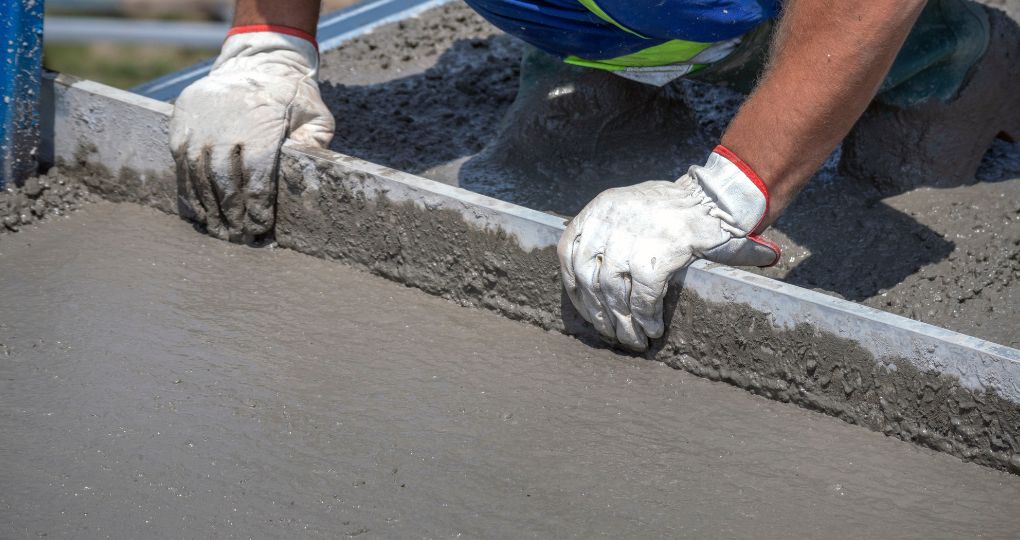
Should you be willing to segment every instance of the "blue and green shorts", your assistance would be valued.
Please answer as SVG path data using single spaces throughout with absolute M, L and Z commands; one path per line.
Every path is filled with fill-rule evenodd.
M 465 0 L 468 4 L 496 27 L 569 64 L 605 70 L 646 83 L 661 85 L 690 74 L 712 80 L 743 72 L 752 85 L 757 71 L 727 64 L 762 62 L 766 51 L 747 51 L 751 48 L 767 49 L 770 23 L 779 16 L 782 0 Z M 894 104 L 907 105 L 935 97 L 944 100 L 952 99 L 975 63 L 983 55 L 989 41 L 988 18 L 978 5 L 968 0 L 930 0 L 884 82 L 879 98 Z
M 468 4 L 498 28 L 568 63 L 610 71 L 645 82 L 662 84 L 724 58 L 734 49 L 743 35 L 778 15 L 780 0 L 468 0 Z

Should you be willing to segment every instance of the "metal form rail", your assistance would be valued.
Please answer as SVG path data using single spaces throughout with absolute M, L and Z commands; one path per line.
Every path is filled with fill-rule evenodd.
M 317 34 L 320 50 L 325 51 L 336 47 L 348 40 L 368 32 L 381 25 L 413 16 L 428 9 L 445 3 L 450 0 L 368 0 L 326 15 L 320 21 Z M 208 59 L 188 68 L 162 77 L 133 88 L 132 92 L 158 100 L 168 101 L 176 98 L 183 89 L 209 72 L 214 59 Z
M 1020 351 L 728 267 L 699 260 L 674 281 L 669 299 L 670 331 L 647 356 L 712 379 L 724 381 L 776 400 L 791 402 L 979 463 L 1020 473 Z M 287 143 L 281 162 L 277 231 L 278 245 L 320 257 L 335 259 L 467 305 L 492 310 L 514 319 L 591 339 L 594 332 L 579 319 L 560 289 L 554 246 L 565 225 L 560 218 L 337 153 Z M 141 202 L 169 212 L 186 212 L 188 202 L 180 196 L 168 143 L 169 104 L 91 82 L 54 75 L 46 79 L 44 158 L 63 166 L 104 172 L 104 178 L 90 186 L 109 199 Z
M 45 38 L 46 43 L 70 43 L 99 41 L 113 43 L 159 44 L 199 48 L 219 48 L 230 26 L 226 23 L 179 21 L 129 20 L 113 18 L 47 16 L 45 20 L 46 33 Z

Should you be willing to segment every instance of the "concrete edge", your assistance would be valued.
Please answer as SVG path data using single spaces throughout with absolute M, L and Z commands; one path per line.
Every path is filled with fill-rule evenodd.
M 770 314 L 773 324 L 786 329 L 804 323 L 856 342 L 879 359 L 892 358 L 907 359 L 920 371 L 937 371 L 958 378 L 964 387 L 979 391 L 993 389 L 1001 396 L 1020 404 L 1020 351 L 970 336 L 802 288 L 745 271 L 705 261 L 696 261 L 683 278 L 682 286 L 691 289 L 707 301 L 744 304 Z M 445 208 L 459 212 L 465 221 L 486 230 L 498 229 L 515 238 L 524 250 L 554 247 L 565 227 L 564 219 L 330 151 L 288 143 L 284 153 L 294 157 L 303 156 L 320 164 L 327 162 L 342 174 L 370 175 L 384 187 L 374 186 L 365 192 L 374 199 L 382 195 L 395 202 L 410 201 L 425 209 Z M 306 162 L 304 166 L 306 183 L 316 184 L 316 169 Z
M 44 141 L 40 148 L 40 158 L 45 163 L 88 169 L 91 177 L 106 179 L 101 186 L 91 186 L 112 200 L 133 200 L 171 212 L 177 212 L 176 169 L 169 147 L 169 119 L 173 111 L 172 105 L 91 81 L 52 72 L 43 75 L 41 116 Z
M 1020 471 L 1020 351 L 731 268 L 700 261 L 676 277 L 669 333 L 648 356 L 714 380 L 722 380 L 773 399 L 789 401 L 895 436 L 994 467 Z M 348 156 L 288 142 L 281 158 L 277 235 L 279 245 L 315 256 L 343 261 L 456 302 L 490 309 L 510 318 L 589 339 L 594 333 L 574 313 L 559 284 L 554 246 L 564 227 L 563 219 Z M 172 106 L 95 83 L 52 74 L 45 79 L 52 160 L 59 165 L 84 171 L 89 188 L 108 199 L 142 203 L 174 214 L 183 211 L 166 130 Z M 817 373 L 828 359 L 835 359 L 824 376 Z M 723 332 L 708 336 L 702 330 L 720 327 Z
M 410 201 L 425 209 L 451 209 L 460 213 L 465 221 L 483 230 L 494 231 L 500 230 L 511 234 L 523 249 L 528 251 L 555 245 L 565 227 L 565 219 L 556 216 L 503 201 L 463 189 L 331 151 L 309 146 L 304 146 L 288 141 L 283 148 L 286 154 L 307 156 L 320 163 L 327 162 L 347 170 L 371 175 L 383 181 L 370 190 L 374 199 L 383 195 L 394 201 Z M 317 181 L 314 169 L 309 167 L 305 179 L 313 188 Z

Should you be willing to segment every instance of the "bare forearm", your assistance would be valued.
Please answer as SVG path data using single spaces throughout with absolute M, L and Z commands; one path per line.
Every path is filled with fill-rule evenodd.
M 265 24 L 287 26 L 301 30 L 313 36 L 315 35 L 320 8 L 320 0 L 237 0 L 233 26 L 261 25 Z
M 752 167 L 769 187 L 772 201 L 766 223 L 773 222 L 852 127 L 872 99 L 924 5 L 924 0 L 878 0 L 871 2 L 845 2 L 837 0 L 789 0 L 786 4 L 767 71 L 762 81 L 731 123 L 721 141 Z

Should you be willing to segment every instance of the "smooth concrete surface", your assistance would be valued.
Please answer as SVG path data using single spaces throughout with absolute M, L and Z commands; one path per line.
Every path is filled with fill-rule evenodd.
M 584 345 L 576 340 L 443 300 L 357 271 L 287 250 L 246 248 L 207 238 L 174 217 L 131 204 L 96 203 L 75 213 L 0 238 L 0 537 L 6 538 L 531 537 L 862 538 L 1015 538 L 1020 526 L 1020 479 L 666 367 Z

